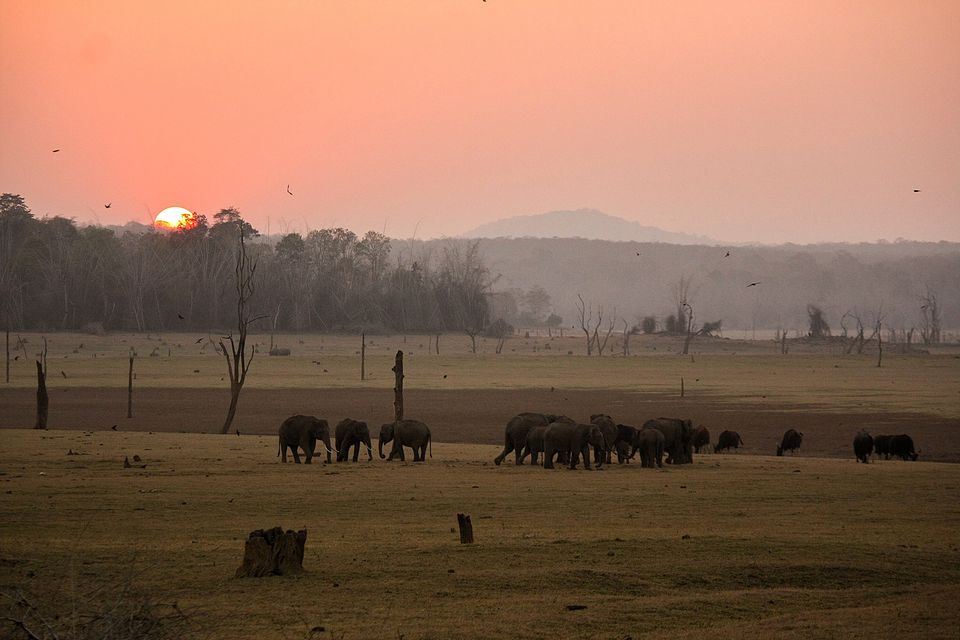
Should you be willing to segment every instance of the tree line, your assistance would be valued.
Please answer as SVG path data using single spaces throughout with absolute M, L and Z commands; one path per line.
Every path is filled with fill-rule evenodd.
M 189 226 L 168 232 L 122 233 L 100 226 L 80 226 L 64 216 L 36 218 L 22 196 L 7 193 L 0 196 L 0 323 L 9 330 L 53 330 L 220 331 L 235 324 L 237 300 L 234 277 L 239 234 L 244 234 L 250 259 L 256 263 L 256 297 L 250 301 L 262 330 L 291 331 L 366 331 L 439 333 L 446 331 L 465 331 L 474 336 L 490 323 L 490 292 L 493 281 L 475 242 L 452 242 L 420 252 L 394 251 L 389 238 L 371 230 L 361 237 L 343 228 L 313 230 L 306 234 L 288 233 L 274 243 L 264 241 L 235 208 L 222 209 L 211 218 L 196 214 Z

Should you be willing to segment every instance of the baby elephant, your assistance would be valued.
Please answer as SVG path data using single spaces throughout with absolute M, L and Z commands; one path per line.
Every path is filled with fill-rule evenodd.
M 432 438 L 429 427 L 422 422 L 415 420 L 402 420 L 397 422 L 382 424 L 378 445 L 380 458 L 387 458 L 383 452 L 383 445 L 392 442 L 393 446 L 388 458 L 388 461 L 398 458 L 403 462 L 405 459 L 403 447 L 412 448 L 415 462 L 424 462 L 429 447 L 431 459 L 432 457 Z
M 291 450 L 295 463 L 300 464 L 298 448 L 304 451 L 306 464 L 310 464 L 312 460 L 318 439 L 325 446 L 327 455 L 327 463 L 331 463 L 330 433 L 328 421 L 311 416 L 294 415 L 284 421 L 279 428 L 279 443 L 278 456 L 282 455 L 282 462 L 287 463 L 287 448 Z

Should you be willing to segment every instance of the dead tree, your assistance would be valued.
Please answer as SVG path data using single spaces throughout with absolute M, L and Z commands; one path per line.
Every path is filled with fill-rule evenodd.
M 599 328 L 602 321 L 603 310 L 601 306 L 598 310 L 598 320 L 593 330 L 593 339 L 596 349 L 598 357 L 602 357 L 604 351 L 611 335 L 615 327 L 616 321 L 616 311 L 608 323 L 607 329 L 602 341 L 601 340 L 599 334 Z
M 684 341 L 682 355 L 688 355 L 690 345 L 692 342 L 695 334 L 694 329 L 694 311 L 692 307 L 688 302 L 684 301 L 683 306 L 685 309 L 686 335 Z
M 392 370 L 395 374 L 395 383 L 394 392 L 395 396 L 394 403 L 395 422 L 399 422 L 403 420 L 404 409 L 403 396 L 403 381 L 404 377 L 403 368 L 403 350 L 398 350 L 395 357 L 395 364 Z
M 36 360 L 37 376 L 37 408 L 35 429 L 47 429 L 49 402 L 49 398 L 46 386 L 47 362 L 47 343 L 46 338 L 43 339 L 44 345 L 40 357 Z
M 226 418 L 220 433 L 225 434 L 229 432 L 236 413 L 239 397 L 256 350 L 247 348 L 247 338 L 250 325 L 261 317 L 251 317 L 249 307 L 255 286 L 254 278 L 258 261 L 248 259 L 245 244 L 243 222 L 238 223 L 239 239 L 235 270 L 235 283 L 237 298 L 237 338 L 232 332 L 219 340 L 219 348 L 226 361 L 230 381 L 231 399 Z
M 882 341 L 881 328 L 882 322 L 878 319 L 875 331 L 877 339 L 878 351 L 878 357 L 877 366 L 879 369 L 882 365 L 882 353 L 883 355 Z
M 592 304 L 588 306 L 583 299 L 581 294 L 577 293 L 578 300 L 577 304 L 579 324 L 582 331 L 584 332 L 586 340 L 587 355 L 590 356 L 593 352 L 593 337 L 591 333 L 592 319 L 593 314 L 592 309 Z
M 809 337 L 814 338 L 822 338 L 830 336 L 830 328 L 825 319 L 823 310 L 813 304 L 808 304 L 807 309 L 809 324 Z
M 5 333 L 6 339 L 6 383 L 10 383 L 10 334 L 8 329 Z
M 623 319 L 623 347 L 622 351 L 624 356 L 630 356 L 629 340 L 634 331 L 629 327 L 629 324 L 626 319 Z
M 365 332 L 361 332 L 361 352 L 360 350 L 361 357 L 361 381 L 365 381 L 365 352 L 366 348 L 365 343 Z
M 925 345 L 938 344 L 941 340 L 941 331 L 942 311 L 940 307 L 937 294 L 927 286 L 924 295 L 920 295 L 921 301 L 921 327 L 920 325 L 921 339 Z

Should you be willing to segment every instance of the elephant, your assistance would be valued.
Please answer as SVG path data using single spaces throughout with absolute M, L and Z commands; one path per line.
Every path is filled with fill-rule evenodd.
M 617 424 L 617 434 L 614 439 L 614 446 L 619 450 L 624 446 L 628 449 L 629 459 L 633 457 L 632 447 L 635 437 L 639 430 L 632 426 L 621 424 Z
M 664 448 L 665 437 L 662 432 L 655 428 L 649 427 L 637 431 L 632 442 L 631 458 L 639 449 L 641 460 L 641 467 L 644 468 L 662 467 L 662 459 Z
M 649 420 L 644 423 L 643 428 L 654 428 L 660 431 L 665 436 L 664 447 L 668 464 L 680 464 L 693 463 L 693 451 L 692 442 L 693 428 L 691 419 L 661 418 Z
M 710 440 L 710 434 L 708 428 L 701 425 L 694 429 L 692 437 L 692 445 L 696 453 L 700 454 L 702 450 L 709 450 Z
M 345 418 L 335 426 L 335 440 L 338 462 L 347 462 L 350 448 L 353 447 L 353 462 L 357 462 L 361 445 L 366 447 L 368 454 L 368 462 L 372 460 L 372 445 L 368 426 L 366 422 Z
M 410 447 L 413 451 L 415 462 L 425 462 L 428 446 L 432 457 L 432 439 L 429 427 L 421 421 L 415 420 L 401 420 L 401 421 L 383 424 L 381 428 L 378 445 L 380 458 L 387 458 L 389 462 L 395 458 L 405 461 L 403 446 Z M 383 453 L 383 444 L 393 442 L 393 446 L 388 458 Z
M 856 435 L 853 442 L 854 451 L 858 462 L 868 463 L 870 454 L 873 452 L 874 445 L 874 441 L 872 437 L 868 432 L 861 430 Z
M 788 429 L 784 434 L 781 443 L 777 448 L 777 456 L 783 456 L 784 452 L 789 451 L 798 451 L 802 442 L 803 434 L 794 429 Z
M 521 465 L 525 456 L 523 452 L 527 441 L 527 434 L 533 428 L 539 426 L 546 426 L 557 419 L 557 416 L 546 414 L 527 412 L 514 416 L 506 425 L 504 437 L 504 450 L 493 460 L 498 467 L 511 451 L 515 452 L 515 465 Z
M 326 449 L 327 457 L 327 463 L 331 463 L 330 433 L 328 421 L 311 416 L 294 415 L 284 421 L 279 428 L 279 443 L 278 456 L 282 455 L 282 462 L 287 463 L 287 448 L 291 450 L 295 463 L 300 464 L 300 457 L 298 453 L 298 447 L 305 452 L 305 464 L 310 464 L 312 460 L 317 441 L 320 440 Z
M 718 441 L 714 448 L 714 453 L 718 453 L 723 450 L 738 449 L 743 443 L 742 439 L 738 433 L 734 431 L 724 430 L 726 431 L 721 432 L 718 438 Z
M 544 436 L 548 428 L 547 426 L 537 426 L 530 429 L 527 433 L 520 464 L 522 464 L 522 458 L 529 454 L 531 457 L 531 464 L 538 464 L 538 457 L 544 450 Z
M 598 449 L 604 452 L 606 447 L 603 434 L 599 427 L 593 424 L 581 424 L 562 422 L 553 422 L 547 429 L 544 435 L 544 468 L 554 468 L 553 461 L 557 454 L 567 453 L 569 457 L 569 469 L 575 469 L 582 454 L 585 469 L 590 470 L 589 446 L 593 446 L 595 453 Z
M 909 460 L 913 461 L 917 460 L 919 453 L 915 451 L 912 438 L 909 435 L 903 434 L 891 436 L 889 443 L 889 454 L 895 457 L 898 457 L 905 461 Z
M 612 463 L 612 454 L 615 449 L 617 453 L 618 463 L 622 464 L 629 460 L 630 456 L 630 445 L 626 442 L 621 443 L 618 439 L 618 428 L 616 424 L 610 416 L 605 414 L 595 414 L 590 416 L 591 423 L 596 425 L 602 430 L 607 447 L 606 451 L 595 452 L 595 462 L 599 464 L 602 456 L 604 463 L 608 464 Z
M 885 459 L 889 459 L 891 453 L 890 446 L 892 440 L 894 436 L 888 435 L 878 435 L 873 438 L 874 446 L 874 451 L 878 458 L 882 455 Z

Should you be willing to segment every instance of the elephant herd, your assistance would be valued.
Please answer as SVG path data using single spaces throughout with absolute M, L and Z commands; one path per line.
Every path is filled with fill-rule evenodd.
M 593 462 L 598 466 L 611 463 L 614 452 L 619 463 L 625 463 L 639 452 L 642 468 L 662 467 L 664 454 L 670 464 L 692 463 L 694 429 L 691 421 L 677 418 L 660 418 L 646 421 L 641 428 L 616 423 L 608 414 L 592 414 L 589 423 L 579 423 L 565 416 L 527 412 L 513 417 L 506 425 L 504 436 L 504 448 L 494 461 L 497 466 L 513 451 L 516 465 L 522 465 L 528 455 L 532 464 L 540 464 L 541 453 L 543 468 L 554 468 L 555 462 L 576 468 L 582 457 L 584 469 L 591 469 L 590 449 L 593 448 Z
M 915 450 L 912 438 L 908 434 L 871 436 L 868 432 L 861 430 L 855 437 L 853 442 L 854 452 L 858 462 L 868 463 L 871 454 L 875 454 L 877 459 L 883 454 L 885 460 L 891 457 L 898 457 L 905 461 L 914 461 L 919 457 L 919 452 Z
M 497 466 L 513 451 L 516 465 L 522 465 L 529 455 L 531 463 L 551 470 L 557 463 L 576 469 L 581 460 L 585 469 L 591 469 L 591 460 L 597 467 L 611 463 L 615 453 L 618 463 L 626 463 L 639 453 L 642 468 L 662 467 L 665 455 L 667 464 L 692 464 L 694 454 L 710 449 L 710 432 L 705 426 L 694 427 L 691 420 L 662 417 L 645 421 L 641 428 L 617 423 L 607 414 L 591 414 L 589 423 L 580 423 L 566 416 L 526 412 L 514 416 L 505 426 L 503 451 L 493 460 Z M 278 456 L 287 463 L 287 449 L 291 452 L 295 463 L 301 463 L 299 451 L 303 450 L 306 465 L 311 463 L 319 441 L 329 464 L 335 452 L 338 462 L 347 462 L 351 448 L 356 463 L 363 445 L 372 461 L 371 436 L 366 422 L 345 417 L 334 428 L 335 444 L 331 447 L 329 422 L 313 416 L 294 415 L 284 421 L 279 428 Z M 424 462 L 428 453 L 432 459 L 432 438 L 429 426 L 417 420 L 401 420 L 381 425 L 377 450 L 380 458 L 405 460 L 404 448 L 411 448 L 414 462 Z M 872 436 L 861 430 L 852 442 L 858 462 L 868 463 L 870 455 L 916 460 L 919 455 L 910 436 L 905 434 Z M 788 428 L 776 450 L 777 457 L 800 449 L 804 433 Z M 713 448 L 715 453 L 739 448 L 744 441 L 736 431 L 723 430 Z M 393 444 L 388 457 L 383 451 L 384 444 Z
M 351 447 L 353 451 L 353 462 L 358 462 L 361 444 L 368 451 L 368 461 L 372 460 L 372 447 L 369 429 L 366 422 L 345 418 L 335 426 L 335 446 L 330 448 L 330 430 L 327 420 L 305 415 L 294 415 L 284 421 L 279 428 L 279 446 L 277 455 L 282 457 L 283 463 L 287 462 L 287 448 L 291 451 L 295 463 L 300 463 L 299 449 L 304 452 L 306 464 L 311 464 L 318 441 L 324 446 L 327 464 L 331 462 L 331 454 L 336 453 L 338 462 L 347 462 Z M 380 459 L 388 458 L 383 453 L 384 444 L 393 443 L 388 460 L 398 459 L 405 460 L 404 447 L 412 449 L 415 462 L 423 462 L 428 451 L 432 458 L 432 440 L 430 431 L 425 423 L 415 420 L 402 420 L 382 425 L 378 445 Z

